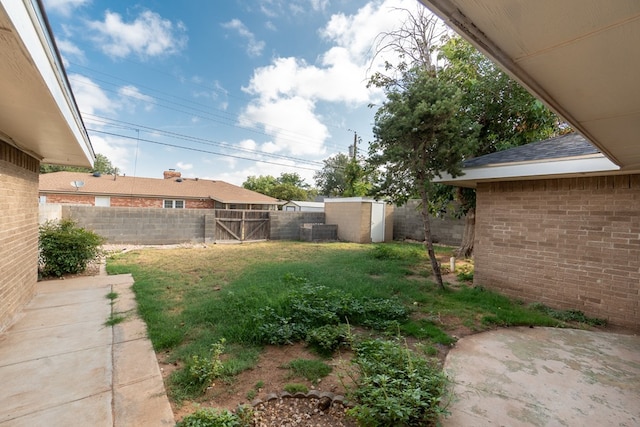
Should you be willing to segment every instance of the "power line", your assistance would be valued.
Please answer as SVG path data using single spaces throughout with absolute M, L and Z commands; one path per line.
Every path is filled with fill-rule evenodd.
M 238 146 L 231 144 L 204 138 L 164 130 L 143 125 L 119 120 L 95 115 L 87 113 L 82 113 L 90 120 L 94 122 L 118 128 L 139 131 L 141 129 L 158 134 L 183 140 L 190 141 L 205 145 L 217 146 L 231 150 L 240 151 L 259 156 L 263 156 L 278 159 L 293 161 L 319 167 L 323 164 L 320 162 L 291 156 L 281 155 L 273 153 L 267 153 L 260 151 Z
M 110 132 L 94 129 L 87 129 L 88 131 L 122 138 L 140 141 L 158 145 L 198 152 L 226 157 L 259 162 L 281 166 L 298 168 L 308 170 L 316 171 L 320 168 L 315 168 L 281 163 L 265 160 L 258 159 L 223 153 L 200 149 L 191 147 L 187 147 L 153 140 L 134 137 L 127 135 Z

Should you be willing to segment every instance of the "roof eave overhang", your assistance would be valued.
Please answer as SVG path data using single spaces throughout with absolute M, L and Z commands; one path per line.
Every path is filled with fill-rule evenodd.
M 512 77 L 559 115 L 615 163 L 626 169 L 635 169 L 640 162 L 640 151 L 637 147 L 640 113 L 637 102 L 639 89 L 634 71 L 640 62 L 637 47 L 637 37 L 640 32 L 640 4 L 633 0 L 610 2 L 592 1 L 516 0 L 485 1 L 479 0 L 419 0 L 447 24 L 495 62 Z M 566 27 L 573 26 L 577 31 L 567 36 L 554 20 L 554 26 L 543 28 L 546 44 L 542 46 L 534 40 L 542 38 L 540 32 L 536 32 L 545 16 L 566 19 Z M 603 10 L 613 11 L 605 14 Z
M 0 101 L 0 130 L 2 139 L 46 163 L 91 167 L 95 156 L 71 89 L 41 2 L 37 0 L 0 2 L 0 55 L 2 59 L 0 66 L 0 91 L 3 95 Z
M 619 167 L 604 156 L 558 160 L 551 161 L 547 160 L 543 161 L 490 165 L 480 167 L 463 169 L 464 175 L 456 177 L 444 174 L 439 178 L 434 179 L 434 182 L 456 186 L 474 188 L 481 182 L 524 180 L 558 178 L 574 178 L 580 176 L 595 176 L 624 173 Z

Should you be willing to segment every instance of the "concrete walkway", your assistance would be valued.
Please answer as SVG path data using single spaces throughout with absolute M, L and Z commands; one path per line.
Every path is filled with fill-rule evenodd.
M 609 426 L 640 426 L 640 340 L 639 336 L 554 328 L 512 328 L 492 331 L 463 338 L 447 356 L 445 369 L 454 381 L 454 401 L 449 409 L 453 415 L 443 420 L 444 427 L 491 426 Z
M 160 371 L 150 342 L 146 337 L 146 326 L 135 314 L 136 303 L 131 288 L 133 281 L 130 275 L 100 276 L 39 282 L 37 294 L 25 310 L 23 317 L 0 336 L 0 426 L 66 426 L 173 426 L 175 422 L 165 391 Z M 112 327 L 104 324 L 113 311 L 115 313 L 126 313 L 126 320 Z M 111 292 L 119 294 L 112 305 L 106 294 Z

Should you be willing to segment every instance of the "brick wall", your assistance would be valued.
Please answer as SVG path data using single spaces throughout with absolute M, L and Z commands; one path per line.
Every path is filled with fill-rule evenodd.
M 538 301 L 555 308 L 581 310 L 591 316 L 606 318 L 613 324 L 640 329 L 640 174 L 610 177 L 561 179 L 479 184 L 477 191 L 477 215 L 475 253 L 475 284 L 495 289 L 528 302 Z
M 110 196 L 110 207 L 132 207 L 163 208 L 163 198 L 140 197 L 130 196 L 132 197 Z M 50 204 L 72 204 L 95 205 L 95 196 L 91 195 L 76 194 L 46 194 L 46 202 Z M 185 208 L 190 209 L 214 209 L 214 201 L 210 199 L 203 200 L 197 199 L 181 199 L 185 201 Z
M 0 140 L 0 201 L 2 208 L 2 218 L 0 225 L 0 331 L 6 329 L 14 320 L 26 303 L 34 296 L 37 279 L 38 253 L 38 183 L 39 161 Z
M 422 217 L 419 208 L 420 200 L 409 200 L 405 205 L 395 208 L 393 219 L 393 240 L 403 240 L 408 239 L 420 241 L 424 241 L 424 228 L 422 222 Z M 454 246 L 459 246 L 461 242 L 464 231 L 465 223 L 464 219 L 458 219 L 446 214 L 442 217 L 431 217 L 431 229 L 433 242 Z

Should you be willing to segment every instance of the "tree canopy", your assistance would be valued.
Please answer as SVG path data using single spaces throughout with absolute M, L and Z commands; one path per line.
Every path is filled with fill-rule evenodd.
M 277 178 L 270 175 L 250 176 L 243 183 L 241 187 L 282 200 L 307 200 L 315 196 L 316 192 L 304 180 L 299 174 L 295 173 L 283 173 Z
M 110 160 L 104 154 L 96 154 L 93 168 L 86 168 L 62 165 L 41 164 L 40 169 L 40 174 L 63 171 L 80 172 L 84 172 L 91 173 L 98 172 L 102 174 L 115 174 L 118 172 L 118 168 L 113 166 Z
M 328 158 L 323 161 L 324 165 L 322 169 L 314 174 L 316 185 L 322 195 L 334 197 L 345 197 L 364 196 L 369 194 L 372 186 L 371 181 L 371 172 L 362 164 L 364 159 L 352 158 L 343 153 L 339 153 Z

